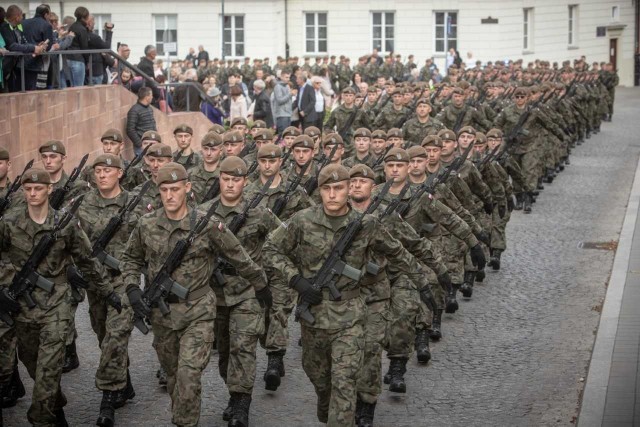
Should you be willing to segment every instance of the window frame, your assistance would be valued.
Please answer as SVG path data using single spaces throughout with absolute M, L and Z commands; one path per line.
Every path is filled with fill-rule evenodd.
M 226 14 L 224 15 L 220 15 L 221 19 L 220 29 L 221 33 L 222 47 L 223 51 L 221 55 L 225 58 L 236 59 L 236 58 L 240 59 L 246 56 L 246 14 Z M 230 20 L 231 24 L 230 28 L 231 34 L 230 49 L 230 54 L 227 55 L 224 51 L 226 43 L 224 38 L 225 28 L 225 17 L 233 18 Z M 236 32 L 238 29 L 236 26 L 236 18 L 242 17 L 242 42 L 238 42 L 236 39 Z M 242 46 L 242 52 L 238 53 L 237 48 L 240 43 Z
M 153 35 L 154 45 L 157 51 L 157 56 L 161 57 L 169 55 L 171 57 L 177 57 L 179 49 L 178 48 L 178 14 L 152 14 L 153 31 Z M 175 31 L 175 42 L 167 42 L 163 40 L 159 41 L 157 38 L 157 32 L 159 29 L 156 24 L 157 17 L 164 17 L 164 28 L 162 28 L 162 31 Z M 176 51 L 166 52 L 164 48 L 165 43 L 173 43 L 176 42 Z M 169 17 L 175 17 L 175 29 L 169 28 Z
M 380 40 L 380 47 L 377 52 L 386 55 L 395 52 L 396 30 L 396 10 L 372 10 L 370 13 L 370 30 L 371 50 L 376 49 L 375 44 L 375 40 Z M 380 37 L 379 39 L 374 37 L 374 27 L 378 26 L 381 28 Z M 393 14 L 393 21 L 392 25 L 387 25 L 387 14 Z M 391 38 L 387 37 L 387 28 L 389 26 L 393 27 L 393 35 Z M 391 41 L 393 45 L 393 50 L 389 51 L 386 48 L 387 41 Z M 375 14 L 380 14 L 380 24 L 375 24 L 374 21 Z
M 302 22 L 303 30 L 303 50 L 306 55 L 325 55 L 329 53 L 328 22 L 328 11 L 303 11 L 303 18 Z M 307 23 L 307 15 L 314 15 L 314 25 L 313 23 L 314 34 L 312 39 L 307 39 L 307 28 L 310 27 Z M 319 32 L 320 27 L 325 27 L 325 38 L 320 39 Z M 307 42 L 313 40 L 314 46 L 314 50 L 311 51 L 307 49 Z M 319 15 L 325 14 L 325 24 L 320 26 L 319 19 Z M 320 42 L 325 40 L 326 48 L 324 51 L 320 50 Z
M 106 31 L 104 28 L 104 24 L 107 22 L 111 22 L 112 15 L 109 12 L 104 14 L 93 14 L 95 22 L 93 33 L 94 33 L 102 37 L 103 40 L 106 40 Z M 106 20 L 105 17 L 109 17 Z
M 526 54 L 533 53 L 533 39 L 534 17 L 534 7 L 529 7 L 527 8 L 523 8 L 523 35 L 522 33 L 523 41 L 523 53 Z
M 433 10 L 433 48 L 434 56 L 445 56 L 451 47 L 450 42 L 455 40 L 455 45 L 454 49 L 457 50 L 457 42 L 459 38 L 458 30 L 459 26 L 458 19 L 458 10 Z M 455 27 L 456 30 L 455 37 L 449 37 L 447 30 L 447 22 L 452 14 L 455 14 L 455 24 L 451 25 Z M 437 24 L 438 14 L 443 14 L 443 24 L 441 25 Z M 443 37 L 437 37 L 437 32 L 439 27 L 442 27 L 443 31 Z M 441 51 L 437 49 L 438 41 L 442 41 L 444 49 Z
M 578 30 L 577 32 L 578 23 L 579 5 L 575 4 L 569 4 L 568 7 L 568 40 L 567 40 L 569 48 L 577 48 L 578 44 Z

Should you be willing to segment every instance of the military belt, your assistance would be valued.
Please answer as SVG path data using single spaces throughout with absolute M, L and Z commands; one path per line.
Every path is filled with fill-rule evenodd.
M 339 301 L 345 301 L 360 297 L 360 288 L 351 290 L 344 291 L 340 291 L 341 297 Z M 328 288 L 323 288 L 322 291 L 324 300 L 335 301 L 332 297 L 330 292 Z
M 189 302 L 197 300 L 201 298 L 210 292 L 211 292 L 211 288 L 208 286 L 206 286 L 201 288 L 194 291 L 190 291 L 186 300 L 180 298 L 173 294 L 170 294 L 167 298 L 167 302 L 171 304 Z

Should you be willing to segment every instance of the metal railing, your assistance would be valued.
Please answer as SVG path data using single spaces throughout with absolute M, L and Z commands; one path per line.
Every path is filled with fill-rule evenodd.
M 65 50 L 44 52 L 37 56 L 58 56 L 61 62 L 62 56 L 69 55 L 89 55 L 88 70 L 89 70 L 88 81 L 88 86 L 93 86 L 93 54 L 107 54 L 115 59 L 126 68 L 130 69 L 138 76 L 142 77 L 147 85 L 152 88 L 163 87 L 167 88 L 183 86 L 194 87 L 202 100 L 214 106 L 217 104 L 196 82 L 188 82 L 160 83 L 156 82 L 154 78 L 141 71 L 138 67 L 126 60 L 117 53 L 109 49 L 88 49 L 84 50 Z M 12 56 L 19 57 L 20 64 L 18 67 L 20 70 L 21 92 L 26 92 L 25 83 L 25 66 L 24 68 L 25 57 L 33 56 L 33 53 L 7 52 L 2 56 Z M 190 91 L 186 90 L 187 104 L 187 111 L 190 111 Z

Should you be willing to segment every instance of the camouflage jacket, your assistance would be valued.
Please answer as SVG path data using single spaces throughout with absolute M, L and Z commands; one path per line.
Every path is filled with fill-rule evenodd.
M 84 181 L 79 177 L 70 187 L 69 191 L 65 194 L 63 204 L 62 202 L 61 208 L 65 207 L 70 201 L 83 194 L 89 190 L 90 186 L 88 182 Z M 52 185 L 52 195 L 55 190 L 63 188 L 69 178 L 69 176 L 63 170 L 62 175 L 60 180 Z
M 215 179 L 219 177 L 219 164 L 215 171 L 211 172 L 207 172 L 204 168 L 204 164 L 200 163 L 189 171 L 189 179 L 192 184 L 192 191 L 197 203 L 202 203 L 204 197 L 214 183 Z
M 359 159 L 355 154 L 352 156 L 348 157 L 342 161 L 342 165 L 348 169 L 356 165 L 360 164 L 364 164 L 370 167 L 372 167 L 375 161 L 373 154 L 367 154 L 363 159 Z
M 473 194 L 475 205 L 481 208 L 482 204 L 490 202 L 493 203 L 492 195 L 490 189 L 483 180 L 481 174 L 473 163 L 466 159 L 458 173 L 459 177 L 463 179 Z M 451 162 L 447 162 L 441 159 L 442 166 L 449 166 Z
M 405 123 L 402 128 L 403 138 L 407 143 L 407 147 L 414 146 L 420 146 L 424 138 L 427 136 L 436 134 L 445 127 L 439 120 L 431 118 L 425 123 L 420 122 L 416 116 Z
M 396 109 L 393 104 L 390 103 L 379 113 L 375 120 L 373 124 L 373 129 L 381 129 L 385 131 L 385 132 L 394 127 L 396 127 L 396 125 L 400 120 L 404 118 L 409 111 L 407 107 L 402 106 L 400 109 Z
M 202 158 L 200 154 L 194 151 L 189 155 L 182 155 L 180 150 L 173 151 L 173 161 L 178 163 L 184 166 L 188 171 L 203 163 L 202 162 Z
M 281 220 L 286 220 L 297 212 L 314 205 L 314 203 L 305 192 L 300 184 L 291 194 L 288 202 L 279 217 Z M 277 200 L 285 195 L 288 184 L 287 176 L 280 174 L 281 179 L 278 187 L 269 188 L 259 205 L 267 208 L 272 209 Z M 259 178 L 245 188 L 243 197 L 248 201 L 252 200 L 259 192 L 264 185 Z
M 484 132 L 491 128 L 491 123 L 482 116 L 476 108 L 465 105 L 461 107 L 457 107 L 452 104 L 450 104 L 445 107 L 436 115 L 436 119 L 440 121 L 446 128 L 456 131 L 465 126 L 473 126 L 476 130 Z M 458 129 L 453 129 L 461 113 L 463 116 Z
M 520 134 L 516 137 L 517 141 L 509 149 L 515 154 L 523 154 L 538 149 L 538 139 L 542 131 L 546 126 L 545 121 L 547 116 L 538 108 L 534 108 L 529 115 L 523 126 Z M 501 129 L 504 135 L 510 135 L 510 134 L 520 119 L 520 116 L 526 112 L 527 108 L 521 109 L 514 104 L 507 107 L 499 113 L 494 122 L 494 126 Z

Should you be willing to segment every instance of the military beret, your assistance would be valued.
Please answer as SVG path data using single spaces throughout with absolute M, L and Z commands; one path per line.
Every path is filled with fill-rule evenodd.
M 457 141 L 457 138 L 455 134 L 452 130 L 446 129 L 442 129 L 444 130 L 439 131 L 437 135 L 443 141 L 448 140 Z
M 152 140 L 157 141 L 155 142 L 161 143 L 162 139 L 159 133 L 155 131 L 150 130 L 143 133 L 142 138 L 141 136 L 141 141 Z
M 174 162 L 170 162 L 162 166 L 158 171 L 156 180 L 156 184 L 159 186 L 165 183 L 174 183 L 188 179 L 188 174 L 184 166 L 178 163 Z
M 282 136 L 283 138 L 287 136 L 292 136 L 296 137 L 302 134 L 300 130 L 297 128 L 292 126 L 289 126 L 283 131 Z
M 397 128 L 392 128 L 387 131 L 387 138 L 403 138 L 402 132 L 401 129 Z
M 452 89 L 452 93 L 455 94 L 463 95 L 464 93 L 463 89 L 459 87 L 456 87 Z
M 476 130 L 471 126 L 464 126 L 459 130 L 457 135 L 459 136 L 463 134 L 463 133 L 467 133 L 472 135 L 476 135 Z
M 354 133 L 353 137 L 371 137 L 371 132 L 369 129 L 365 128 L 358 128 Z
M 416 103 L 416 107 L 420 105 L 427 105 L 431 107 L 431 104 L 429 99 L 424 97 L 419 99 L 418 99 Z
M 465 90 L 469 88 L 470 87 L 470 83 L 465 80 L 458 82 L 458 88 Z
M 342 181 L 349 180 L 350 176 L 349 172 L 344 166 L 337 164 L 330 164 L 322 169 L 319 174 L 318 179 L 318 186 L 321 186 Z
M 282 149 L 280 146 L 270 143 L 266 144 L 263 144 L 259 149 L 257 153 L 257 159 L 266 158 L 282 158 Z
M 173 158 L 171 147 L 165 144 L 161 143 L 156 143 L 151 146 L 148 150 L 146 154 L 147 156 L 156 157 L 166 157 Z
M 251 127 L 251 129 L 262 129 L 267 127 L 265 122 L 262 120 L 258 120 L 254 121 Z
M 259 140 L 263 141 L 266 140 L 270 141 L 273 139 L 273 135 L 274 135 L 272 130 L 264 128 L 255 133 L 254 138 L 254 140 Z
M 373 131 L 371 135 L 372 139 L 384 139 L 386 142 L 387 138 L 387 135 L 385 131 L 380 129 Z
M 305 129 L 303 133 L 313 138 L 321 136 L 322 132 L 318 128 L 314 126 L 310 126 Z
M 310 136 L 306 135 L 300 135 L 296 137 L 291 145 L 291 149 L 295 148 L 296 147 L 313 149 L 315 145 L 313 140 Z
M 399 148 L 392 148 L 387 154 L 384 159 L 385 162 L 409 162 L 410 160 L 409 156 L 406 150 Z
M 228 156 L 221 162 L 220 167 L 220 172 L 230 175 L 239 177 L 243 177 L 247 175 L 248 169 L 246 163 L 240 158 L 236 156 Z
M 239 131 L 229 131 L 224 133 L 222 137 L 223 141 L 223 143 L 235 143 L 244 142 L 244 134 Z
M 323 147 L 330 145 L 334 145 L 338 144 L 344 146 L 344 142 L 342 138 L 339 134 L 335 133 L 331 133 L 324 136 L 322 141 Z
M 21 183 L 24 184 L 28 183 L 45 184 L 51 184 L 51 180 L 50 175 L 46 170 L 39 168 L 32 168 L 23 173 L 21 179 Z
M 118 168 L 123 169 L 124 167 L 122 159 L 118 156 L 111 154 L 102 154 L 95 159 L 92 165 L 93 167 L 100 166 L 105 166 Z
M 51 140 L 43 144 L 39 147 L 39 153 L 43 153 L 48 152 L 55 153 L 63 155 L 66 155 L 66 150 L 64 144 L 60 141 L 55 140 Z
M 409 155 L 410 160 L 416 157 L 422 157 L 426 158 L 427 154 L 425 150 L 422 146 L 413 146 L 406 150 L 408 155 Z
M 104 132 L 101 138 L 101 141 L 110 140 L 118 142 L 123 142 L 124 140 L 122 135 L 120 131 L 116 129 L 110 128 Z
M 209 130 L 209 132 L 213 132 L 217 133 L 221 135 L 225 132 L 225 130 L 224 126 L 218 124 L 214 124 Z
M 356 92 L 354 88 L 350 86 L 347 86 L 347 87 L 343 89 L 341 93 L 344 94 L 354 94 L 354 96 Z
M 401 89 L 397 88 L 395 89 L 390 89 L 388 93 L 389 96 L 393 96 L 397 95 L 401 96 L 403 95 L 403 91 Z
M 244 125 L 246 126 L 248 122 L 247 121 L 245 118 L 241 117 L 237 117 L 233 119 L 230 126 L 233 127 L 237 125 Z
M 376 93 L 378 89 L 378 87 L 373 85 L 368 87 L 367 92 L 372 93 Z
M 218 146 L 222 144 L 222 136 L 218 133 L 214 131 L 210 131 L 202 138 L 201 142 L 201 146 L 204 147 L 214 147 Z
M 421 147 L 432 146 L 441 148 L 443 146 L 442 139 L 437 135 L 427 135 L 423 140 L 421 144 Z
M 2 147 L 0 147 L 0 160 L 10 160 L 10 155 L 8 150 Z
M 503 133 L 500 129 L 494 128 L 490 130 L 486 133 L 487 138 L 492 138 L 499 139 L 503 137 Z
M 476 132 L 476 139 L 475 141 L 476 145 L 481 144 L 486 144 L 487 142 L 487 137 L 484 133 L 480 132 Z
M 191 135 L 193 135 L 193 129 L 189 126 L 186 124 L 180 124 L 173 130 L 174 135 L 178 133 L 187 133 Z
M 519 95 L 523 95 L 528 96 L 530 92 L 528 88 L 526 87 L 519 87 L 514 90 L 514 96 Z
M 372 180 L 376 179 L 373 171 L 370 167 L 365 164 L 357 164 L 350 168 L 349 172 L 350 178 L 354 178 L 359 177 L 368 178 Z

